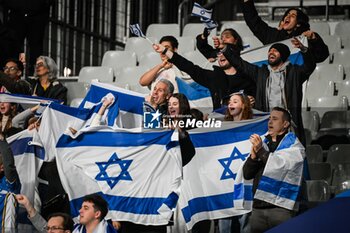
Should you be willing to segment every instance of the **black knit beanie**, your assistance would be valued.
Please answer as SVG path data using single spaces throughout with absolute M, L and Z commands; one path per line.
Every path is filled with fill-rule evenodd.
M 280 53 L 281 59 L 284 63 L 288 58 L 290 55 L 290 51 L 288 46 L 284 44 L 280 43 L 276 43 L 272 45 L 269 49 L 269 51 L 273 48 L 277 50 Z

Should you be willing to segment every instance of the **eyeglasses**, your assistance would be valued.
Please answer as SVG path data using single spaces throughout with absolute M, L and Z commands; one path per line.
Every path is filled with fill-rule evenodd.
M 13 66 L 11 67 L 9 67 L 5 66 L 4 68 L 3 66 L 3 71 L 7 71 L 7 70 L 11 71 L 15 71 L 19 69 L 18 68 Z
M 48 233 L 49 231 L 53 232 L 57 232 L 62 230 L 66 230 L 65 229 L 61 227 L 58 227 L 54 226 L 50 227 L 46 226 L 48 227 L 44 227 L 44 231 L 45 229 Z
M 44 63 L 42 62 L 38 63 L 34 66 L 37 68 L 45 66 L 44 65 Z

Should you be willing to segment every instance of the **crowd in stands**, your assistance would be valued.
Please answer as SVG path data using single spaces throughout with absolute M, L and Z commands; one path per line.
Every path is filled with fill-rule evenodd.
M 160 54 L 161 62 L 142 75 L 139 80 L 139 85 L 150 87 L 150 94 L 144 98 L 148 105 L 147 111 L 159 111 L 163 118 L 162 122 L 179 131 L 179 141 L 183 166 L 189 163 L 196 153 L 188 133 L 192 128 L 179 127 L 174 122 L 188 118 L 193 118 L 199 121 L 205 120 L 207 116 L 195 108 L 191 108 L 187 96 L 179 92 L 176 77 L 186 82 L 195 82 L 209 89 L 212 99 L 213 109 L 226 108 L 224 120 L 237 122 L 253 119 L 253 108 L 265 112 L 270 112 L 266 141 L 256 134 L 250 136 L 251 151 L 244 166 L 244 179 L 253 179 L 253 192 L 258 193 L 260 182 L 264 173 L 269 171 L 269 158 L 278 152 L 279 145 L 286 140 L 296 140 L 290 154 L 298 158 L 295 163 L 304 163 L 306 140 L 302 117 L 303 83 L 308 80 L 318 63 L 322 62 L 329 57 L 328 48 L 320 35 L 310 29 L 308 16 L 300 9 L 292 8 L 286 11 L 277 29 L 270 26 L 259 17 L 252 0 L 243 0 L 242 7 L 245 21 L 253 33 L 264 45 L 271 44 L 266 55 L 267 65 L 258 66 L 242 59 L 243 42 L 239 32 L 231 28 L 224 30 L 219 37 L 213 36 L 214 48 L 208 44 L 210 30 L 206 29 L 196 37 L 197 48 L 209 62 L 217 61 L 219 66 L 214 66 L 213 70 L 203 68 L 177 53 L 178 45 L 177 39 L 171 35 L 162 37 L 159 42 L 153 45 L 154 51 Z M 38 232 L 128 232 L 167 232 L 167 225 L 155 226 L 142 225 L 131 222 L 118 222 L 118 219 L 105 220 L 108 210 L 108 204 L 100 195 L 85 195 L 79 214 L 79 221 L 75 225 L 70 215 L 69 200 L 61 183 L 55 162 L 44 162 L 39 175 L 41 179 L 48 181 L 48 188 L 39 193 L 43 204 L 59 200 L 59 208 L 36 209 L 26 196 L 20 193 L 21 184 L 14 163 L 14 159 L 6 138 L 25 129 L 36 130 L 40 125 L 40 120 L 34 115 L 40 106 L 25 109 L 15 103 L 1 103 L 0 104 L 0 171 L 1 175 L 0 192 L 0 212 L 5 211 L 4 203 L 17 202 L 26 209 L 29 220 Z M 33 52 L 37 57 L 35 61 L 29 61 L 34 67 L 33 78 L 23 79 L 24 67 L 23 62 L 9 55 L 3 63 L 4 67 L 0 74 L 0 92 L 43 97 L 49 100 L 56 100 L 63 104 L 67 104 L 67 89 L 58 79 L 58 67 L 53 59 Z M 262 200 L 255 196 L 251 213 L 218 220 L 220 233 L 235 232 L 263 232 L 297 215 L 297 207 L 289 208 L 283 207 L 266 199 Z M 289 61 L 290 49 L 280 41 L 290 38 L 293 45 L 300 50 L 304 61 L 302 65 L 293 64 Z M 113 104 L 115 97 L 105 98 L 91 125 L 96 126 L 103 124 L 102 117 L 107 109 Z M 209 232 L 210 220 L 196 223 L 191 232 Z M 38 44 L 38 39 L 28 35 L 21 35 L 21 40 L 28 36 L 30 46 L 36 48 L 35 51 L 42 51 L 42 44 Z M 292 174 L 302 178 L 301 169 L 279 171 L 287 176 Z M 308 46 L 304 46 L 297 37 L 302 34 L 308 39 Z M 46 20 L 46 13 L 40 16 L 39 21 Z M 16 17 L 19 12 L 11 11 L 11 17 Z M 17 23 L 11 18 L 11 26 Z M 73 135 L 77 129 L 70 128 Z M 18 58 L 22 48 L 17 51 Z

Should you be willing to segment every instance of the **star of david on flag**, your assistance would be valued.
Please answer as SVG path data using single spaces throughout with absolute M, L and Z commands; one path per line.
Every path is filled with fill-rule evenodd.
M 212 10 L 208 10 L 204 8 L 199 4 L 198 3 L 194 3 L 193 9 L 192 10 L 192 14 L 190 15 L 195 16 L 197 16 L 201 17 L 205 19 L 211 19 L 212 14 Z
M 136 36 L 145 38 L 146 37 L 143 33 L 139 25 L 140 24 L 132 24 L 134 25 L 130 25 L 129 28 L 132 34 L 136 35 Z
M 96 164 L 99 168 L 100 172 L 96 175 L 95 179 L 99 181 L 106 181 L 110 188 L 113 189 L 117 183 L 121 180 L 133 181 L 128 171 L 128 169 L 132 162 L 132 160 L 120 160 L 115 152 L 109 159 L 107 162 L 96 162 Z M 109 176 L 108 172 L 107 171 L 108 167 L 113 165 L 117 165 L 117 163 L 120 167 L 121 171 L 119 175 L 115 176 Z
M 230 166 L 233 160 L 240 159 L 243 161 L 245 161 L 246 157 L 250 154 L 249 153 L 243 154 L 236 148 L 235 146 L 230 156 L 226 158 L 223 158 L 218 160 L 223 167 L 224 169 L 223 173 L 220 179 L 220 180 L 229 179 L 235 179 L 236 177 L 236 173 L 233 173 L 231 169 L 230 170 Z

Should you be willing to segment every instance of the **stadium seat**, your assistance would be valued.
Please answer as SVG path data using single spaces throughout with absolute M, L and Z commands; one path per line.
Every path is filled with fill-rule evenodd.
M 331 182 L 332 176 L 332 172 L 331 165 L 328 163 L 323 162 L 315 163 L 310 163 L 308 160 L 308 166 L 311 180 L 325 180 L 329 185 Z
M 336 166 L 333 173 L 332 184 L 335 188 L 335 192 L 338 193 L 342 192 L 346 190 L 350 189 L 350 185 L 349 187 L 350 181 L 350 163 L 340 163 L 336 165 Z
M 332 55 L 332 54 L 341 50 L 342 48 L 342 41 L 340 37 L 341 36 L 335 35 L 322 35 L 322 38 L 325 43 L 328 46 L 330 54 Z
M 331 194 L 330 190 L 329 185 L 325 180 L 308 180 L 307 182 L 306 180 L 306 185 L 307 195 L 308 201 L 313 202 L 319 202 L 328 201 L 330 198 L 330 194 Z
M 320 118 L 318 112 L 314 111 L 302 111 L 302 117 L 304 128 L 309 129 L 311 133 L 312 138 L 315 138 L 319 129 L 320 122 Z
M 68 91 L 67 92 L 67 105 L 71 105 L 70 104 L 74 99 L 79 98 L 84 98 L 89 89 L 90 84 L 81 82 L 65 82 L 64 84 Z
M 324 97 L 325 96 L 330 97 L 334 97 L 333 96 L 335 92 L 335 84 L 333 81 L 329 81 L 319 80 L 320 79 L 314 77 L 310 77 L 306 84 L 305 97 L 307 101 L 307 106 L 310 107 L 310 102 L 320 97 Z
M 178 49 L 178 53 L 183 54 L 187 52 L 194 51 L 195 49 L 195 39 L 191 37 L 185 36 L 187 37 L 183 36 L 185 37 L 178 37 L 177 39 L 179 43 Z
M 339 128 L 350 128 L 350 111 L 327 111 L 323 116 L 322 121 L 320 127 L 320 129 Z
M 150 24 L 147 28 L 146 32 L 146 36 L 149 37 L 153 37 L 158 39 L 158 40 L 162 38 L 160 37 L 171 35 L 175 37 L 179 37 L 180 35 L 180 28 L 178 24 Z
M 154 50 L 150 42 L 147 40 L 143 38 L 139 37 L 132 37 L 127 39 L 125 47 L 125 51 L 131 51 L 136 53 L 138 59 L 143 53 L 150 52 L 154 51 Z M 149 38 L 153 43 L 157 43 L 158 41 L 154 38 L 149 37 Z
M 330 25 L 325 21 L 311 21 L 309 22 L 310 26 L 310 29 L 315 32 L 316 32 L 321 35 L 322 39 L 323 37 L 323 35 L 330 35 Z
M 334 169 L 336 168 L 338 164 L 345 163 L 350 163 L 350 144 L 335 144 L 330 147 L 327 154 L 327 163 L 328 161 L 331 165 L 333 170 Z
M 152 51 L 150 52 L 144 53 L 138 57 L 139 66 L 148 67 L 148 68 L 152 68 L 157 65 L 161 63 L 162 63 L 160 56 L 160 54 L 154 51 Z
M 247 25 L 245 21 L 227 21 L 225 22 L 224 22 L 221 28 L 221 33 L 224 29 L 231 28 L 232 28 L 237 31 L 240 36 L 243 37 L 248 37 L 248 36 L 252 37 L 254 36 L 250 29 Z
M 341 39 L 342 48 L 346 49 L 350 49 L 350 36 L 342 36 Z
M 322 118 L 323 114 L 328 111 L 346 111 L 348 108 L 348 100 L 346 96 L 329 96 L 327 97 L 322 97 L 311 100 L 308 100 L 308 103 L 311 108 L 311 110 L 316 111 L 318 112 L 321 118 Z M 313 89 L 318 91 L 320 91 L 317 89 Z
M 198 35 L 203 33 L 205 25 L 202 23 L 189 23 L 185 25 L 182 32 L 182 36 L 185 37 L 190 37 L 194 38 Z M 216 28 L 212 30 L 210 34 L 210 37 L 217 35 L 217 30 Z
M 118 69 L 120 69 L 123 67 L 134 67 L 138 64 L 137 63 L 136 53 L 132 51 L 106 51 L 103 57 L 101 66 L 104 66 L 113 68 L 114 74 L 115 76 L 118 72 Z
M 341 21 L 336 24 L 334 34 L 336 35 L 343 36 L 347 36 L 349 35 L 350 21 Z
M 336 87 L 338 92 L 338 96 L 347 96 L 348 100 L 350 97 L 350 81 L 342 81 L 344 82 L 336 83 Z
M 198 51 L 196 50 L 197 51 L 187 52 L 182 55 L 187 59 L 193 62 L 194 64 L 207 69 L 210 69 L 212 66 L 208 60 Z
M 343 49 L 333 54 L 333 63 L 336 64 L 340 64 L 345 65 L 343 66 L 349 65 L 350 57 L 350 49 Z
M 306 156 L 308 163 L 319 163 L 323 162 L 323 151 L 320 145 L 314 144 L 316 145 L 307 145 L 306 148 Z
M 344 69 L 343 65 L 339 64 L 318 64 L 313 72 L 310 77 L 309 80 L 318 80 L 322 82 L 326 82 L 330 81 L 339 82 L 343 81 L 344 77 L 345 77 L 344 73 Z
M 91 81 L 96 79 L 101 82 L 113 82 L 113 77 L 114 77 L 113 73 L 113 69 L 109 67 L 102 67 L 96 66 L 93 66 L 89 67 L 84 67 L 80 70 L 78 80 L 78 82 L 85 82 L 90 83 Z
M 242 38 L 243 41 L 244 51 L 246 51 L 256 48 L 263 46 L 263 44 L 254 36 L 246 36 Z
M 79 107 L 81 103 L 83 100 L 83 98 L 76 98 L 71 101 L 69 106 L 71 107 L 75 107 L 75 108 Z
M 138 66 L 136 67 L 126 67 L 122 69 L 116 78 L 115 85 L 116 85 L 123 88 L 130 89 L 131 89 L 131 87 L 136 85 L 140 85 L 139 82 L 140 77 L 150 68 L 142 66 Z

